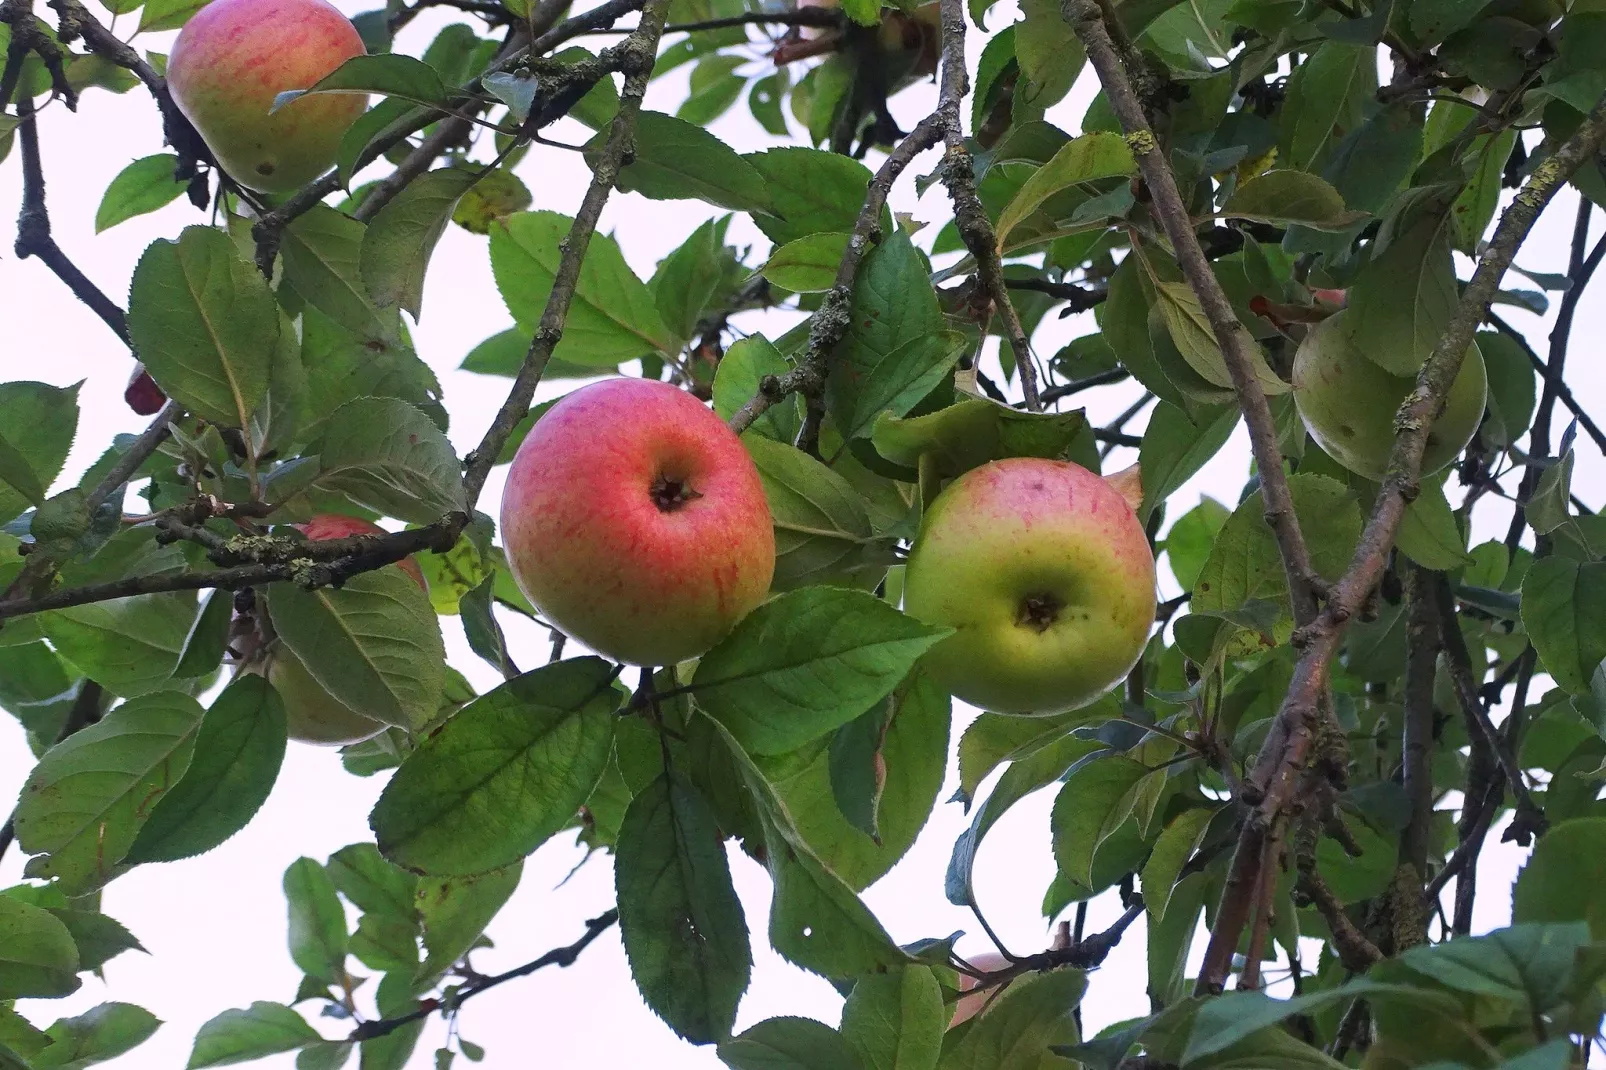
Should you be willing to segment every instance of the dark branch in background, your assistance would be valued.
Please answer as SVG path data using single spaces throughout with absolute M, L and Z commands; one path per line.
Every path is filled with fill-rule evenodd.
M 836 28 L 844 25 L 845 20 L 839 10 L 820 7 L 808 7 L 796 11 L 750 12 L 742 15 L 665 25 L 664 34 L 683 32 L 688 33 L 752 25 L 778 25 L 792 27 Z M 609 28 L 589 31 L 592 35 L 630 33 L 634 28 Z
M 781 376 L 766 376 L 760 381 L 758 393 L 730 418 L 729 425 L 740 434 L 771 407 L 791 394 L 801 393 L 812 407 L 819 404 L 823 395 L 831 353 L 848 331 L 854 278 L 864 257 L 880 235 L 880 217 L 891 189 L 913 158 L 940 142 L 943 133 L 940 113 L 935 112 L 921 121 L 892 151 L 872 179 L 831 287 L 812 318 L 807 351 L 795 367 Z
M 964 964 L 961 971 L 978 982 L 971 992 L 979 992 L 1008 983 L 1026 974 L 1069 966 L 1081 969 L 1091 969 L 1101 964 L 1118 944 L 1129 927 L 1145 911 L 1142 898 L 1135 895 L 1122 914 L 1108 929 L 1084 938 L 1077 938 L 1064 947 L 1056 947 L 1037 954 L 1017 957 L 1007 966 L 995 971 L 978 971 Z
M 1050 387 L 1043 391 L 1041 399 L 1045 406 L 1055 403 L 1064 398 L 1094 387 L 1116 383 L 1128 379 L 1131 375 L 1123 368 L 1118 367 L 1071 382 Z
M 449 1001 L 425 1000 L 417 1010 L 401 1016 L 362 1023 L 354 1029 L 347 1041 L 354 1043 L 382 1037 L 404 1026 L 424 1019 L 438 1010 L 454 1011 L 469 999 L 508 981 L 527 976 L 547 966 L 569 967 L 587 947 L 618 921 L 618 912 L 616 908 L 586 922 L 586 932 L 572 944 L 549 951 L 531 962 L 466 986 Z
M 1431 766 L 1434 740 L 1434 689 L 1441 625 L 1433 576 L 1426 570 L 1414 565 L 1408 567 L 1406 582 L 1408 600 L 1405 674 L 1403 695 L 1402 776 L 1409 816 L 1400 840 L 1400 863 L 1412 867 L 1417 883 L 1425 881 L 1434 795 Z M 1457 627 L 1454 615 L 1444 622 L 1446 632 Z
M 1106 290 L 1043 279 L 1007 279 L 1004 284 L 1010 289 L 1041 293 L 1069 303 L 1071 312 L 1076 313 L 1088 311 L 1103 303 L 1108 295 Z
M 1395 419 L 1396 437 L 1386 477 L 1346 573 L 1330 590 L 1326 607 L 1316 621 L 1295 631 L 1294 642 L 1302 650 L 1283 704 L 1259 754 L 1249 782 L 1259 797 L 1254 818 L 1244 825 L 1197 986 L 1201 992 L 1218 991 L 1228 976 L 1247 910 L 1232 893 L 1238 882 L 1256 869 L 1265 827 L 1289 804 L 1298 773 L 1307 760 L 1311 732 L 1327 690 L 1329 668 L 1338 651 L 1347 621 L 1361 608 L 1382 575 L 1406 508 L 1416 495 L 1427 434 L 1444 403 L 1449 388 L 1515 254 L 1545 206 L 1579 166 L 1598 152 L 1606 135 L 1606 99 L 1601 100 L 1570 139 L 1535 169 L 1502 217 L 1462 295 L 1456 311 Z
M 970 90 L 965 57 L 966 14 L 962 0 L 940 0 L 942 47 L 941 80 L 937 110 L 947 151 L 938 171 L 953 204 L 955 228 L 975 261 L 978 276 L 996 314 L 1002 322 L 1020 377 L 1026 410 L 1042 411 L 1036 366 L 1025 331 L 1008 293 L 993 226 L 977 193 L 973 161 L 965 142 L 961 105 Z
M 1532 347 L 1515 328 L 1497 314 L 1491 312 L 1487 318 L 1489 323 L 1521 347 L 1535 370 L 1546 381 L 1554 384 L 1557 400 L 1567 408 L 1578 421 L 1580 426 L 1602 453 L 1606 455 L 1606 435 L 1577 400 L 1572 391 L 1560 377 L 1552 377 L 1546 362 Z
M 1194 224 L 1171 171 L 1166 154 L 1148 122 L 1140 92 L 1149 76 L 1143 60 L 1125 39 L 1117 18 L 1108 25 L 1096 0 L 1065 0 L 1064 15 L 1082 42 L 1114 113 L 1120 122 L 1152 200 L 1150 206 L 1172 246 L 1183 275 L 1200 302 L 1226 362 L 1247 425 L 1262 487 L 1266 518 L 1277 539 L 1290 590 L 1296 624 L 1306 624 L 1314 618 L 1322 582 L 1314 570 L 1293 507 L 1275 425 L 1264 393 L 1255 376 L 1252 339 L 1239 321 L 1198 240 Z
M 130 344 L 124 312 L 82 273 L 62 251 L 52 237 L 51 226 L 45 202 L 45 188 L 38 137 L 38 126 L 31 98 L 25 95 L 17 101 L 19 124 L 16 132 L 21 151 L 23 174 L 23 193 L 14 250 L 19 259 L 37 257 L 86 305 L 100 317 L 126 345 Z
M 85 679 L 82 684 L 53 743 L 58 744 L 83 728 L 98 721 L 101 715 L 101 707 L 105 694 L 101 686 L 93 681 Z M 2 860 L 15 838 L 15 813 L 0 828 L 0 860 Z
M 0 80 L 0 109 L 11 99 L 19 82 L 23 63 L 30 52 L 38 56 L 50 75 L 53 93 L 61 97 L 69 110 L 76 110 L 77 96 L 66 75 L 63 50 L 42 28 L 33 14 L 31 0 L 4 0 L 0 5 L 0 22 L 11 26 L 10 39 Z

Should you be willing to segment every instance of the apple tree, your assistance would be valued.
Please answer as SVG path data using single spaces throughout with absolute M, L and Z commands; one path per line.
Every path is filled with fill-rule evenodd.
M 193 1039 L 192 1069 L 294 1052 L 301 1068 L 408 1066 L 426 1021 L 471 1019 L 476 994 L 573 960 L 617 925 L 642 999 L 680 1036 L 736 1068 L 885 1070 L 1417 1066 L 1544 1070 L 1589 1064 L 1606 1006 L 1606 533 L 1585 480 L 1606 438 L 1566 379 L 1573 321 L 1606 250 L 1595 215 L 1606 202 L 1606 8 L 1581 0 L 1020 0 L 1017 22 L 992 0 L 785 2 L 773 0 L 396 0 L 348 20 L 321 0 L 113 0 L 102 5 L 143 32 L 181 31 L 164 56 L 78 0 L 3 0 L 0 157 L 23 175 L 14 252 L 81 298 L 148 429 L 112 440 L 78 480 L 61 477 L 79 423 L 75 391 L 12 377 L 0 387 L 0 703 L 21 719 L 37 758 L 0 841 L 28 857 L 25 882 L 0 893 L 0 1069 L 80 1067 L 134 1050 L 158 1024 L 129 1000 L 50 1023 L 25 1019 L 12 1001 L 64 996 L 137 938 L 101 909 L 104 890 L 134 866 L 205 854 L 253 820 L 292 745 L 340 744 L 347 771 L 387 779 L 364 841 L 284 874 L 298 989 L 217 1013 Z M 934 808 L 953 753 L 970 826 L 953 845 L 943 896 L 992 934 L 972 877 L 979 845 L 1011 805 L 1052 789 L 1054 945 L 963 959 L 946 932 L 900 946 L 859 897 L 908 851 Z M 146 249 L 119 304 L 53 239 L 45 176 L 76 150 L 63 108 L 96 106 L 89 88 L 150 96 L 166 138 L 115 178 L 96 214 L 104 228 L 188 196 L 194 222 Z M 509 382 L 496 416 L 461 457 L 446 436 L 453 406 L 411 343 L 433 250 L 448 226 L 480 234 L 514 327 L 471 349 L 463 366 Z M 464 965 L 534 849 L 569 836 L 610 858 L 617 896 L 572 941 L 492 977 Z M 757 939 L 843 992 L 841 1026 L 782 1016 L 733 1034 Z M 597 221 L 615 190 L 717 209 L 643 280 Z M 1146 941 L 1147 984 L 1130 983 L 1127 1020 L 1084 1036 L 1077 1003 L 1120 940 Z M 573 217 L 536 207 L 524 179 L 546 154 L 579 150 L 592 178 Z M 1243 426 L 1254 458 L 1234 501 L 1177 495 Z M 726 852 L 746 851 L 774 878 L 768 933 L 748 930 Z M 1477 886 L 1479 855 L 1504 840 L 1529 853 L 1514 890 Z M 1520 253 L 1556 196 L 1574 218 L 1564 258 Z M 443 629 L 458 629 L 502 683 L 479 694 L 446 658 Z M 409 55 L 407 26 L 430 5 L 465 16 Z M 780 146 L 744 154 L 708 129 L 748 121 Z M 946 209 L 924 224 L 888 208 L 901 182 Z M 1142 392 L 1115 421 L 1088 419 L 1101 390 Z M 1118 898 L 1117 923 L 1088 932 L 1086 903 Z M 551 630 L 536 648 L 507 639 L 516 617 Z M 1512 919 L 1473 935 L 1479 893 Z M 565 117 L 594 132 L 582 147 L 543 132 Z M 453 1030 L 435 1065 L 483 1055 Z M 499 510 L 483 492 L 498 467 L 512 466 Z M 739 248 L 727 236 L 737 216 L 767 240 Z M 1066 315 L 1086 329 L 1057 350 L 1047 341 Z M 690 63 L 689 96 L 655 79 Z

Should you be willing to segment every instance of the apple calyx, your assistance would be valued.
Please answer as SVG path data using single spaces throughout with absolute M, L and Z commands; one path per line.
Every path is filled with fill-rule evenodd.
M 700 493 L 692 489 L 684 479 L 677 479 L 662 475 L 652 485 L 649 494 L 655 505 L 661 512 L 670 513 L 677 511 L 689 502 L 702 497 Z
M 1064 606 L 1063 600 L 1053 593 L 1043 592 L 1025 597 L 1021 602 L 1016 619 L 1018 625 L 1031 628 L 1039 634 L 1046 632 L 1059 618 Z

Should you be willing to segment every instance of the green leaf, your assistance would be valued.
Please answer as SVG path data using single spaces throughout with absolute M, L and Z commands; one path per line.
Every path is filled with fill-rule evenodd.
M 791 369 L 791 365 L 762 334 L 753 334 L 734 343 L 727 350 L 716 371 L 713 387 L 714 411 L 726 421 L 757 395 L 761 381 L 767 375 L 781 376 Z M 750 430 L 780 442 L 792 443 L 801 422 L 798 399 L 794 396 L 782 400 L 759 417 Z
M 66 926 L 50 912 L 7 895 L 0 895 L 0 1000 L 23 998 L 53 998 L 68 995 L 79 987 L 78 971 L 80 967 L 78 951 Z
M 197 11 L 204 5 L 204 0 L 147 0 L 143 7 L 138 28 L 139 32 L 156 32 L 179 29 Z
M 1062 969 L 1018 980 L 981 1012 L 957 1043 L 947 1048 L 939 1065 L 940 1070 L 967 1070 L 984 1067 L 1029 1070 L 1046 1070 L 1064 1063 L 1051 1054 L 1051 1046 L 1076 1043 L 1080 1038 L 1074 1011 L 1086 987 L 1085 975 L 1079 970 Z
M 362 265 L 369 227 L 326 205 L 317 205 L 286 227 L 281 248 L 285 282 L 309 304 L 361 339 L 394 342 L 400 337 L 399 320 L 394 310 L 378 308 L 365 283 Z
M 478 171 L 446 166 L 415 179 L 371 219 L 362 238 L 360 258 L 361 279 L 373 300 L 382 307 L 399 306 L 418 321 L 428 260 L 462 197 L 477 181 Z
M 1181 1061 L 1188 1065 L 1219 1067 L 1280 1066 L 1284 1063 L 1224 1060 L 1211 1057 L 1236 1050 L 1240 1043 L 1279 1024 L 1296 1014 L 1316 1012 L 1327 1006 L 1360 997 L 1409 1001 L 1442 1010 L 1449 1002 L 1442 993 L 1396 984 L 1387 984 L 1361 979 L 1344 986 L 1287 1000 L 1273 999 L 1260 992 L 1233 992 L 1201 1002 Z M 1341 1064 L 1324 1062 L 1286 1065 L 1337 1066 Z
M 472 349 L 460 365 L 461 370 L 482 374 L 515 377 L 521 369 L 530 348 L 531 339 L 524 331 L 515 327 L 491 336 Z M 548 362 L 542 377 L 543 382 L 569 378 L 590 378 L 616 373 L 616 368 L 575 365 L 552 358 Z
M 1055 155 L 1030 175 L 999 215 L 995 227 L 998 249 L 1006 249 L 1008 234 L 1056 193 L 1079 184 L 1134 174 L 1137 168 L 1131 149 L 1122 135 L 1113 133 L 1093 132 L 1071 140 L 1059 149 Z M 1022 35 L 1017 31 L 1017 49 Z
M 1446 36 L 1476 20 L 1483 9 L 1488 6 L 1489 0 L 1414 0 L 1409 9 L 1411 30 L 1426 44 L 1430 45 L 1442 41 Z
M 748 984 L 752 963 L 744 914 L 733 888 L 722 839 L 712 812 L 695 786 L 671 772 L 657 779 L 633 799 L 618 833 L 615 868 L 621 935 L 635 982 L 648 1005 L 682 1038 L 698 1044 L 716 1043 L 729 1035 L 740 999 Z
M 915 469 L 924 456 L 941 478 L 953 478 L 987 462 L 1014 457 L 1062 458 L 1073 441 L 1084 431 L 1088 424 L 1081 410 L 1053 413 L 1027 413 L 986 399 L 965 397 L 934 413 L 902 418 L 883 413 L 876 421 L 871 439 L 878 453 L 892 463 Z
M 846 233 L 853 230 L 872 175 L 864 165 L 845 156 L 815 149 L 786 147 L 749 155 L 745 159 L 760 173 L 768 190 L 770 214 L 753 216 L 756 224 L 778 247 L 812 234 L 826 232 Z
M 522 862 L 475 877 L 421 878 L 417 897 L 427 958 L 415 973 L 415 987 L 433 984 L 474 946 L 487 926 L 515 891 L 521 878 Z
M 864 1070 L 857 1053 L 836 1031 L 818 1021 L 796 1017 L 779 1017 L 762 1021 L 740 1035 L 719 1045 L 718 1056 L 731 1070 Z
M 40 615 L 40 627 L 59 653 L 114 694 L 128 696 L 144 694 L 162 687 L 173 675 L 197 610 L 193 595 L 188 591 L 131 597 L 73 607 Z
M 628 267 L 615 240 L 605 235 L 592 235 L 563 334 L 553 355 L 576 365 L 611 366 L 654 352 L 674 352 L 678 347 L 669 330 L 664 326 L 650 291 Z M 492 225 L 490 246 L 492 265 L 497 284 L 508 308 L 527 337 L 533 333 L 547 301 L 572 219 L 550 212 L 517 213 Z
M 1458 305 L 1459 293 L 1444 216 L 1428 212 L 1392 241 L 1387 248 L 1361 271 L 1350 288 L 1344 324 L 1350 344 L 1392 375 L 1414 377 L 1437 344 Z
M 860 1055 L 867 1070 L 936 1070 L 948 1017 L 939 985 L 931 968 L 923 966 L 910 966 L 894 972 L 860 978 L 845 1002 L 842 1014 L 842 1034 Z
M 753 116 L 767 133 L 777 137 L 787 137 L 789 132 L 781 106 L 781 101 L 790 85 L 790 79 L 784 67 L 778 67 L 774 73 L 753 81 L 749 96 L 749 108 Z
M 1089 762 L 1072 772 L 1057 795 L 1051 818 L 1054 854 L 1061 873 L 1085 887 L 1092 885 L 1093 859 L 1099 848 L 1130 815 L 1134 806 L 1133 789 L 1150 770 L 1142 763 L 1123 756 L 1112 756 Z
M 158 210 L 185 193 L 188 183 L 176 181 L 174 175 L 178 158 L 169 152 L 137 159 L 123 169 L 107 187 L 96 213 L 94 230 L 97 234 L 131 218 Z
M 476 699 L 424 740 L 404 762 L 379 799 L 370 818 L 381 852 L 403 866 L 438 875 L 466 875 L 483 872 L 521 860 L 567 824 L 600 778 L 608 762 L 613 738 L 612 714 L 619 700 L 610 683 L 615 674 L 605 661 L 590 657 L 556 663 L 520 676 Z
M 204 716 L 196 736 L 195 755 L 180 781 L 158 801 L 127 854 L 127 862 L 171 861 L 210 851 L 244 827 L 266 800 L 278 776 L 286 745 L 286 718 L 280 698 L 262 676 L 241 673 L 218 697 Z
M 158 240 L 146 249 L 134 271 L 128 311 L 128 327 L 134 346 L 147 371 L 165 393 L 195 415 L 224 427 L 243 428 L 267 390 L 280 324 L 274 296 L 256 268 L 242 259 L 232 241 L 221 231 L 203 226 L 186 227 L 176 242 Z
M 533 202 L 533 195 L 525 184 L 510 170 L 499 168 L 486 173 L 467 189 L 451 213 L 451 220 L 472 233 L 484 235 L 488 234 L 492 223 L 509 215 L 529 209 Z
M 398 398 L 359 398 L 339 407 L 329 419 L 319 449 L 317 487 L 339 493 L 381 514 L 417 524 L 427 524 L 465 507 L 459 461 L 447 437 L 420 409 Z
M 250 1061 L 283 1052 L 295 1050 L 319 1042 L 322 1038 L 299 1014 L 289 1007 L 277 1003 L 257 1001 L 248 1008 L 225 1011 L 206 1022 L 198 1031 L 186 1070 L 193 1070 Z
M 1521 345 L 1502 332 L 1482 331 L 1476 335 L 1476 344 L 1484 360 L 1488 384 L 1487 393 L 1488 415 L 1479 431 L 1480 439 L 1497 448 L 1507 447 L 1517 442 L 1530 426 L 1536 403 L 1536 378 L 1534 369 Z
M 920 656 L 949 632 L 920 624 L 870 594 L 833 588 L 809 587 L 776 597 L 746 616 L 730 635 L 701 659 L 692 682 L 699 706 L 724 725 L 743 746 L 761 755 L 788 752 L 847 723 L 892 692 Z
M 1141 874 L 1141 887 L 1144 904 L 1152 919 L 1157 922 L 1164 918 L 1171 896 L 1186 862 L 1197 848 L 1217 810 L 1212 807 L 1196 807 L 1182 812 L 1172 819 L 1157 839 Z
M 1424 479 L 1418 495 L 1407 508 L 1396 538 L 1397 548 L 1422 567 L 1443 572 L 1463 566 L 1468 561 L 1464 537 L 1457 519 L 1445 495 L 1441 484 L 1432 479 Z
M 1257 491 L 1243 501 L 1223 526 L 1194 587 L 1191 607 L 1194 612 L 1229 612 L 1243 608 L 1252 601 L 1263 600 L 1281 605 L 1286 601 L 1287 585 L 1274 539 L 1265 519 L 1261 494 Z M 1313 564 L 1321 575 L 1336 578 L 1346 567 L 1363 527 L 1359 507 L 1347 487 L 1328 477 L 1312 474 L 1296 474 L 1289 481 L 1296 513 L 1307 536 Z
M 203 712 L 196 700 L 176 692 L 162 692 L 126 701 L 98 722 L 72 735 L 48 751 L 26 781 L 14 817 L 18 843 L 35 858 L 28 863 L 27 875 L 57 879 L 66 893 L 80 896 L 101 887 L 121 871 L 119 865 L 157 802 L 183 774 L 189 763 Z
M 437 617 L 424 592 L 400 569 L 386 568 L 350 577 L 342 587 L 307 590 L 290 583 L 274 583 L 267 588 L 267 606 L 276 633 L 324 689 L 349 708 L 367 717 L 408 728 L 419 727 L 437 714 L 444 682 L 444 646 Z
M 1596 940 L 1606 934 L 1606 889 L 1596 876 L 1595 863 L 1606 850 L 1606 817 L 1585 817 L 1562 822 L 1555 826 L 1540 840 L 1518 876 L 1513 893 L 1513 922 L 1555 922 L 1587 921 Z
M 1021 73 L 1029 84 L 1023 90 L 1017 86 L 1022 106 L 1029 106 L 1032 113 L 1038 113 L 1063 99 L 1080 74 L 1085 63 L 1085 51 L 1055 0 L 1026 0 L 1020 5 L 1023 18 L 1016 26 L 1015 49 Z M 1134 25 L 1130 32 L 1137 33 Z
M 415 898 L 419 882 L 416 877 L 385 860 L 374 844 L 358 843 L 341 849 L 330 856 L 325 868 L 340 893 L 366 914 L 386 916 L 412 922 L 416 913 Z
M 1574 464 L 1574 452 L 1569 448 L 1556 462 L 1544 469 L 1525 507 L 1526 520 L 1538 535 L 1546 535 L 1565 525 L 1571 519 L 1570 502 L 1572 494 L 1571 487 Z
M 352 179 L 368 147 L 382 136 L 399 133 L 408 128 L 408 124 L 422 117 L 424 113 L 418 107 L 405 99 L 384 99 L 358 117 L 342 138 L 336 156 L 336 174 L 342 188 L 350 188 Z
M 707 221 L 695 231 L 673 252 L 661 262 L 649 285 L 662 320 L 679 339 L 688 341 L 693 338 L 702 315 L 724 280 L 729 259 L 724 244 L 724 236 L 728 223 L 726 218 Z
M 148 1010 L 132 1004 L 107 1001 L 78 1016 L 59 1020 L 46 1030 L 53 1043 L 33 1057 L 32 1066 L 41 1070 L 56 1068 L 74 1070 L 118 1057 L 142 1043 L 163 1023 Z
M 1347 211 L 1342 196 L 1330 184 L 1318 176 L 1298 170 L 1276 169 L 1252 177 L 1234 191 L 1220 211 L 1221 216 L 1264 222 L 1279 225 L 1299 224 L 1316 230 L 1343 231 L 1366 217 L 1366 213 Z
M 406 345 L 364 339 L 345 329 L 309 305 L 302 313 L 302 360 L 306 381 L 305 398 L 296 437 L 298 442 L 310 444 L 319 442 L 333 412 L 355 399 L 372 397 L 399 398 L 423 410 L 439 428 L 447 427 L 447 415 L 439 403 L 442 391 L 434 372 Z
M 664 200 L 693 199 L 734 211 L 761 212 L 769 209 L 769 197 L 762 177 L 754 166 L 710 132 L 693 123 L 660 112 L 642 111 L 638 116 L 635 137 L 635 153 L 632 162 L 620 171 L 616 186 L 623 192 L 636 192 L 649 199 Z M 587 154 L 600 150 L 600 135 Z
M 233 594 L 225 590 L 215 589 L 209 592 L 186 637 L 178 665 L 173 670 L 174 678 L 191 680 L 209 676 L 218 669 L 227 650 L 233 607 Z
M 283 886 L 288 905 L 290 955 L 297 967 L 305 974 L 327 984 L 339 984 L 346 973 L 344 966 L 347 949 L 346 919 L 335 886 L 324 867 L 311 858 L 302 857 L 291 864 L 284 873 Z
M 1370 97 L 1377 87 L 1375 48 L 1330 40 L 1322 43 L 1306 61 L 1298 66 L 1290 79 L 1281 118 L 1282 136 L 1281 160 L 1293 169 L 1308 170 L 1319 164 L 1337 139 L 1337 132 L 1357 127 L 1361 104 Z
M 1224 446 L 1238 425 L 1239 411 L 1236 406 L 1224 406 L 1202 412 L 1197 424 L 1185 413 L 1168 402 L 1159 401 L 1144 433 L 1139 455 L 1143 500 L 1137 515 L 1145 521 L 1155 508 L 1202 469 Z
M 748 62 L 744 56 L 715 54 L 700 60 L 692 70 L 689 81 L 689 94 L 676 111 L 676 117 L 699 126 L 706 126 L 723 114 L 734 104 L 747 84 L 747 78 L 734 73 Z
M 776 531 L 776 566 L 773 588 L 784 591 L 822 582 L 870 589 L 885 572 L 885 560 L 877 561 L 872 551 L 873 530 L 863 500 L 848 482 L 829 467 L 795 447 L 751 433 L 743 439 L 762 479 Z
M 379 94 L 445 110 L 449 108 L 450 97 L 440 75 L 433 66 L 419 59 L 398 53 L 357 56 L 347 60 L 334 71 L 304 90 L 292 90 L 279 93 L 272 104 L 275 113 L 300 96 L 311 94 Z
M 1521 620 L 1544 667 L 1558 685 L 1573 694 L 1588 694 L 1591 677 L 1606 654 L 1606 562 L 1579 563 L 1556 555 L 1534 561 L 1522 583 Z
M 849 242 L 849 233 L 826 232 L 809 235 L 787 243 L 774 250 L 759 271 L 774 284 L 786 290 L 802 293 L 825 292 L 834 286 L 837 273 Z
M 115 920 L 94 910 L 53 909 L 52 913 L 66 925 L 78 948 L 80 970 L 98 970 L 109 960 L 126 951 L 145 949 L 127 928 Z
M 59 388 L 38 382 L 16 381 L 0 383 L 0 523 L 12 520 L 30 506 L 41 506 L 49 489 L 61 471 L 71 447 L 78 419 L 77 387 Z
M 1212 386 L 1225 390 L 1232 389 L 1232 379 L 1214 333 L 1197 296 L 1187 283 L 1159 281 L 1155 283 L 1156 308 L 1172 341 L 1189 367 Z M 1267 395 L 1287 394 L 1291 387 L 1271 370 L 1258 343 L 1254 342 L 1240 323 L 1237 328 L 1249 349 L 1256 377 Z
M 854 890 L 863 890 L 886 874 L 911 848 L 930 815 L 942 785 L 947 759 L 948 729 L 952 716 L 950 697 L 925 674 L 916 671 L 888 700 L 851 722 L 848 731 L 869 717 L 880 731 L 882 720 L 887 721 L 878 749 L 885 769 L 876 810 L 877 839 L 844 817 L 832 775 L 833 747 L 821 747 L 805 765 L 794 755 L 755 759 L 784 805 L 797 832 L 823 864 Z

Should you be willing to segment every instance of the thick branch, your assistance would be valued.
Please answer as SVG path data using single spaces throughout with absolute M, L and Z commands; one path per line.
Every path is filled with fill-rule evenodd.
M 611 909 L 603 914 L 586 922 L 586 932 L 572 944 L 549 951 L 531 962 L 464 987 L 447 1004 L 434 1000 L 427 1000 L 416 1010 L 405 1015 L 361 1023 L 348 1038 L 353 1043 L 382 1037 L 404 1026 L 424 1019 L 437 1010 L 455 1011 L 465 1001 L 511 980 L 527 976 L 547 966 L 569 967 L 584 950 L 618 921 L 618 909 Z
M 169 401 L 158 413 L 149 426 L 129 446 L 122 456 L 96 487 L 91 490 L 86 500 L 87 511 L 92 515 L 114 493 L 131 479 L 139 468 L 171 434 L 171 425 L 183 418 L 183 409 L 177 402 Z
M 1254 342 L 1237 317 L 1204 252 L 1166 156 L 1147 119 L 1134 79 L 1144 76 L 1141 57 L 1122 55 L 1096 0 L 1065 0 L 1063 13 L 1082 42 L 1112 108 L 1124 130 L 1152 199 L 1151 206 L 1174 250 L 1183 275 L 1200 302 L 1226 362 L 1249 432 L 1263 493 L 1266 518 L 1276 537 L 1288 581 L 1296 623 L 1304 624 L 1314 619 L 1321 582 L 1314 570 L 1293 507 L 1275 424 L 1264 393 L 1255 375 Z M 1131 71 L 1123 59 L 1137 66 Z
M 18 219 L 14 251 L 19 259 L 37 257 L 126 344 L 130 344 L 124 312 L 83 274 L 62 251 L 52 237 L 51 226 L 45 202 L 45 186 L 38 139 L 38 126 L 31 98 L 24 96 L 17 101 L 19 120 L 17 135 L 21 149 L 24 189 Z
M 1409 600 L 1403 704 L 1402 759 L 1404 789 L 1408 807 L 1408 819 L 1400 841 L 1400 863 L 1413 867 L 1417 880 L 1425 879 L 1434 798 L 1431 766 L 1434 724 L 1434 685 L 1441 630 L 1433 575 L 1417 566 L 1410 566 L 1406 579 Z M 1446 623 L 1446 630 L 1457 627 L 1453 613 Z
M 965 57 L 966 15 L 963 0 L 941 0 L 942 70 L 938 109 L 947 151 L 939 172 L 953 202 L 955 227 L 974 258 L 980 280 L 1002 324 L 1020 375 L 1025 405 L 1029 411 L 1042 411 L 1036 366 L 1024 328 L 1010 298 L 1005 281 L 994 229 L 977 193 L 973 161 L 965 143 L 961 105 L 970 90 Z

